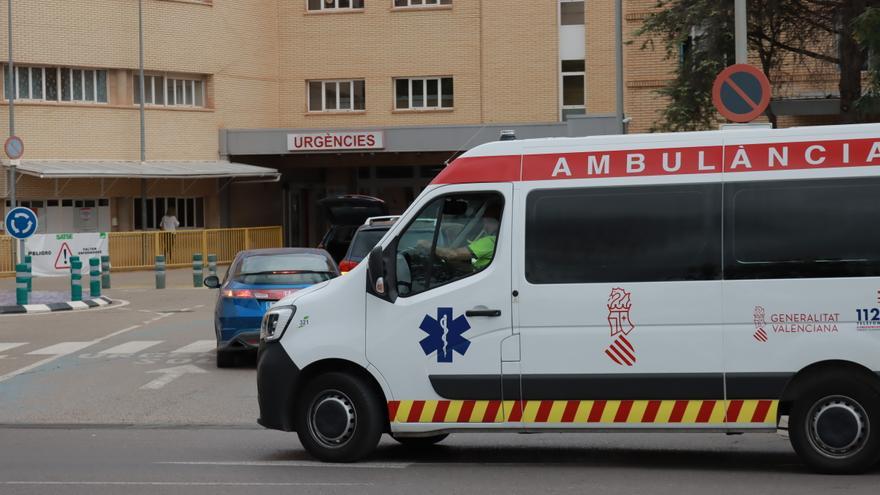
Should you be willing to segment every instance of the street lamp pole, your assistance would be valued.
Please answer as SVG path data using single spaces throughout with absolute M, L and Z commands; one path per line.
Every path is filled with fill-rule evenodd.
M 622 0 L 615 0 L 615 53 L 616 75 L 616 118 L 619 125 L 619 133 L 624 134 L 626 130 L 624 111 L 624 99 L 623 82 L 624 78 L 623 69 L 623 52 L 622 19 Z
M 15 96 L 15 70 L 13 56 L 13 45 L 12 0 L 7 0 L 8 10 L 7 16 L 8 26 L 8 75 L 5 82 L 9 103 L 9 136 L 15 136 L 15 118 L 14 114 Z M 16 182 L 17 174 L 15 161 L 10 160 L 10 169 L 8 179 L 9 200 L 12 208 L 17 207 L 16 194 Z M 16 243 L 12 246 L 19 245 L 15 251 L 18 259 L 22 259 L 23 241 Z
M 744 64 L 748 62 L 747 43 L 747 4 L 746 0 L 735 0 L 734 6 L 735 10 L 735 61 L 739 64 Z
M 145 118 L 145 88 L 144 65 L 144 44 L 143 21 L 143 0 L 138 0 L 138 11 L 139 17 L 138 21 L 139 45 L 139 99 L 140 103 L 139 107 L 140 119 L 140 162 L 143 167 L 146 160 Z M 146 191 L 146 179 L 141 179 L 141 223 L 142 230 L 147 230 Z

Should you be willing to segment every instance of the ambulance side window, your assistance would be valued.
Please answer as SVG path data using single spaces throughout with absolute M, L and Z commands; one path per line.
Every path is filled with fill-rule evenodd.
M 573 189 L 541 189 L 530 192 L 527 197 L 526 216 L 525 277 L 532 284 L 552 284 L 721 280 L 721 256 L 721 186 L 717 184 L 631 186 L 621 187 L 593 187 Z
M 468 193 L 439 197 L 427 205 L 406 228 L 400 236 L 397 245 L 397 269 L 398 293 L 403 297 L 414 295 L 468 276 L 483 270 L 490 265 L 494 257 L 503 206 L 503 197 L 496 193 Z

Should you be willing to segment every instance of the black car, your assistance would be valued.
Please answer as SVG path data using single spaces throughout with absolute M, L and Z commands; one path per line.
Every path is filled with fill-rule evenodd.
M 317 247 L 327 250 L 337 263 L 344 258 L 356 230 L 370 217 L 386 216 L 389 212 L 386 203 L 382 200 L 374 197 L 359 195 L 342 195 L 321 199 L 318 203 L 331 226 Z
M 346 273 L 355 267 L 362 261 L 385 234 L 400 216 L 369 217 L 365 223 L 356 229 L 344 258 L 339 263 L 339 269 L 342 274 Z

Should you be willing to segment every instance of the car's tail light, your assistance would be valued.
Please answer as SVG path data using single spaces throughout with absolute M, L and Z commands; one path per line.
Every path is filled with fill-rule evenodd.
M 350 271 L 355 268 L 358 264 L 359 263 L 354 261 L 348 260 L 343 260 L 339 265 L 340 272 L 345 273 L 349 272 Z
M 238 298 L 251 299 L 255 298 L 254 294 L 251 290 L 247 289 L 224 289 L 222 296 L 228 298 Z
M 281 299 L 297 291 L 295 289 L 273 290 L 245 289 L 227 289 L 222 292 L 223 297 L 229 298 L 268 300 L 276 301 Z

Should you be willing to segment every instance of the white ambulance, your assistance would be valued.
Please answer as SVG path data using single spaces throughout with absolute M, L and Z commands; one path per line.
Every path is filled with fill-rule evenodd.
M 635 431 L 784 432 L 806 465 L 819 472 L 864 472 L 880 460 L 880 125 L 861 125 L 506 141 L 479 146 L 449 164 L 394 225 L 365 262 L 348 274 L 284 298 L 264 318 L 258 372 L 260 425 L 296 433 L 309 453 L 324 461 L 355 461 L 373 452 L 383 432 L 404 444 L 433 444 L 453 432 Z

